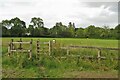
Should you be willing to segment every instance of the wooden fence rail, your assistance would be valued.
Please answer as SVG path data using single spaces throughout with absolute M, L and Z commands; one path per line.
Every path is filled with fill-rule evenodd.
M 89 46 L 67 46 L 70 48 L 88 48 L 95 49 L 99 49 L 102 50 L 100 49 L 112 50 L 120 50 L 120 48 L 109 48 L 101 47 Z

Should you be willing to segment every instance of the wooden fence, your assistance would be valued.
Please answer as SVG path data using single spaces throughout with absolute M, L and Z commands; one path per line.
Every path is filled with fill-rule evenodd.
M 61 49 L 66 49 L 67 51 L 67 56 L 78 57 L 80 57 L 80 55 L 69 55 L 71 49 L 78 49 L 82 48 L 93 49 L 97 49 L 98 50 L 97 57 L 98 58 L 94 58 L 93 56 L 85 56 L 80 58 L 85 59 L 85 58 L 90 59 L 98 59 L 99 62 L 101 59 L 105 60 L 107 58 L 103 56 L 101 56 L 102 50 L 120 50 L 120 48 L 108 48 L 102 47 L 88 46 L 83 46 L 71 45 L 73 46 L 61 47 Z M 119 58 L 114 58 L 115 60 L 119 60 Z M 64 58 L 66 57 L 61 57 Z
M 80 58 L 81 57 L 83 59 L 98 59 L 98 61 L 102 59 L 103 59 L 103 60 L 107 58 L 103 56 L 101 56 L 102 50 L 120 50 L 120 48 L 106 48 L 102 47 L 88 46 L 84 46 L 70 45 L 72 46 L 63 47 L 59 47 L 62 49 L 66 49 L 66 53 L 68 57 L 75 57 Z M 29 60 L 32 56 L 32 45 L 33 41 L 31 38 L 31 41 L 27 42 L 23 42 L 21 38 L 19 41 L 14 42 L 14 41 L 12 38 L 10 44 L 9 42 L 8 51 L 9 55 L 14 52 L 28 52 L 29 54 Z M 53 48 L 56 49 L 57 49 L 54 43 L 57 42 L 55 40 L 53 41 L 43 42 L 39 40 L 37 40 L 36 45 L 36 58 L 40 57 L 40 54 L 46 54 L 50 56 L 51 56 L 51 55 Z M 70 50 L 75 48 L 76 49 L 84 48 L 91 49 L 97 49 L 98 50 L 97 55 L 97 57 L 95 58 L 92 56 L 86 56 L 82 57 L 79 55 L 68 55 L 70 54 Z M 22 44 L 26 44 L 30 45 L 29 49 L 25 50 L 22 46 L 24 45 Z M 19 44 L 19 48 L 15 48 L 15 44 Z M 66 56 L 64 57 L 60 57 L 62 58 L 66 58 Z M 119 59 L 114 59 L 117 60 Z
M 31 41 L 27 42 L 23 42 L 21 38 L 20 41 L 13 42 L 15 41 L 12 39 L 11 40 L 10 44 L 9 42 L 8 50 L 8 54 L 10 57 L 11 53 L 16 52 L 28 52 L 29 54 L 29 60 L 32 56 L 32 38 Z M 23 46 L 23 44 L 29 44 L 30 45 L 29 49 L 25 49 L 21 46 Z M 17 48 L 16 49 L 15 44 L 19 44 L 19 48 Z
M 20 40 L 15 42 L 12 38 L 10 44 L 9 42 L 8 50 L 8 54 L 10 57 L 11 53 L 16 52 L 28 52 L 29 54 L 29 60 L 32 56 L 32 45 L 33 41 L 31 38 L 31 41 L 27 42 L 23 42 L 21 38 Z M 36 47 L 36 57 L 39 57 L 41 53 L 42 54 L 48 54 L 50 56 L 51 55 L 52 45 L 52 41 L 44 42 L 39 41 L 41 40 L 37 40 Z M 24 44 L 30 45 L 30 48 L 29 49 L 25 49 L 22 47 L 23 45 Z M 19 48 L 17 48 L 16 49 L 15 44 L 19 45 Z
M 44 42 L 39 41 L 41 40 L 37 40 L 37 51 L 36 49 L 37 53 L 36 57 L 38 58 L 40 55 L 41 54 L 48 54 L 50 57 L 51 53 L 52 45 L 52 41 Z

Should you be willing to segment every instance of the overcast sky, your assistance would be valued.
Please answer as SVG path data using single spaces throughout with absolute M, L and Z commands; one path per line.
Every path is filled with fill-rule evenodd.
M 102 26 L 106 25 L 111 27 L 115 27 L 118 23 L 118 3 L 116 2 L 82 2 L 79 0 L 0 0 L 0 21 L 1 21 L 5 19 L 10 19 L 15 17 L 19 17 L 20 19 L 25 21 L 27 25 L 30 24 L 30 21 L 32 17 L 39 17 L 43 19 L 45 26 L 46 27 L 50 28 L 54 26 L 56 22 L 61 22 L 66 25 L 68 25 L 69 22 L 74 22 L 77 28 L 78 27 L 86 27 L 89 25 Z

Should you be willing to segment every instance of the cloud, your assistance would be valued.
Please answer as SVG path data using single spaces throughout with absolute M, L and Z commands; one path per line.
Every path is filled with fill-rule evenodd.
M 118 12 L 116 12 L 112 11 L 110 6 L 106 6 L 102 4 L 103 5 L 101 5 L 98 7 L 92 7 L 90 8 L 86 7 L 87 9 L 86 10 L 84 9 L 85 11 L 85 15 L 84 16 L 88 14 L 86 13 L 89 13 L 88 16 L 82 18 L 84 19 L 83 23 L 85 23 L 85 22 L 89 24 L 94 24 L 98 26 L 100 26 L 107 25 L 111 27 L 115 27 L 117 25 L 118 19 Z
M 43 19 L 46 27 L 50 27 L 49 28 L 54 26 L 56 22 L 63 22 L 63 24 L 68 25 L 68 24 L 70 21 L 75 23 L 77 27 L 86 27 L 91 24 L 98 25 L 96 26 L 108 25 L 112 27 L 117 25 L 117 19 L 118 15 L 117 6 L 117 1 L 116 3 L 104 2 L 105 3 L 101 2 L 80 2 L 80 0 L 20 0 L 1 0 L 0 3 L 0 21 L 4 19 L 10 19 L 15 17 L 19 17 L 20 19 L 25 21 L 27 24 L 27 26 L 30 22 L 30 19 L 33 17 L 39 17 Z

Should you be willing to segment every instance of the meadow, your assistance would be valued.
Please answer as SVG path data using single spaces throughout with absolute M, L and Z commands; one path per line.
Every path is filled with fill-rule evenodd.
M 97 39 L 89 39 L 73 38 L 32 38 L 33 40 L 33 45 L 32 50 L 33 48 L 32 55 L 32 59 L 28 60 L 28 56 L 27 53 L 14 53 L 12 56 L 8 57 L 7 52 L 8 44 L 11 40 L 11 38 L 2 38 L 2 69 L 3 69 L 2 73 L 2 77 L 5 78 L 42 78 L 46 77 L 51 78 L 77 78 L 75 77 L 81 78 L 85 77 L 84 78 L 88 77 L 99 78 L 99 77 L 106 78 L 104 77 L 110 78 L 108 77 L 114 78 L 118 77 L 117 73 L 118 69 L 118 61 L 116 60 L 112 60 L 112 58 L 117 58 L 118 56 L 118 51 L 106 50 L 102 50 L 102 56 L 104 56 L 108 59 L 106 60 L 101 60 L 99 63 L 97 60 L 93 60 L 91 61 L 87 59 L 84 60 L 80 58 L 78 63 L 78 58 L 74 57 L 60 58 L 56 58 L 62 56 L 66 56 L 66 50 L 61 49 L 58 47 L 62 46 L 77 45 L 90 46 L 103 47 L 118 48 L 118 40 Z M 39 39 L 40 39 L 41 42 L 48 41 L 55 39 L 57 44 L 57 48 L 50 54 L 54 57 L 48 57 L 50 56 L 46 55 L 43 54 L 39 56 L 40 58 L 39 60 L 35 58 L 36 52 L 36 41 Z M 91 56 L 96 56 L 97 50 L 91 49 L 76 49 L 74 50 L 70 50 L 70 54 L 83 56 L 87 55 Z M 23 41 L 30 41 L 31 38 L 23 38 Z M 20 39 L 21 38 L 12 38 L 16 41 Z M 26 48 L 28 48 L 27 44 L 25 47 Z

